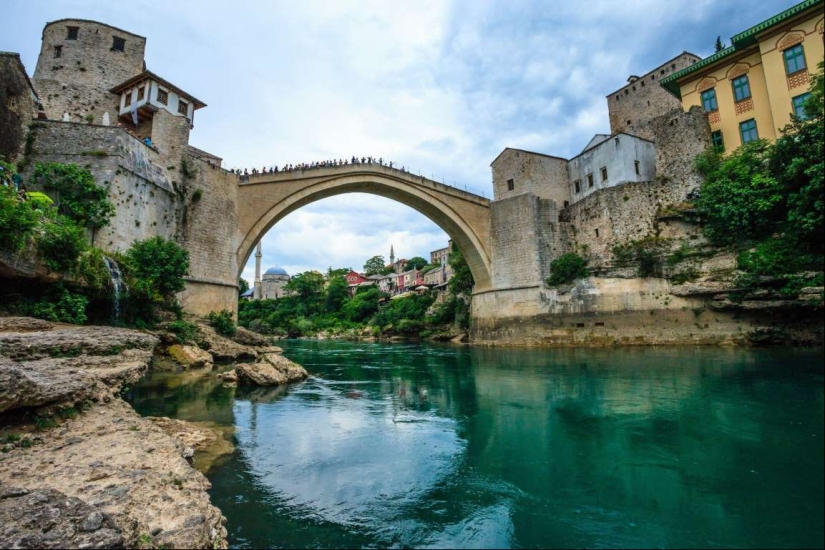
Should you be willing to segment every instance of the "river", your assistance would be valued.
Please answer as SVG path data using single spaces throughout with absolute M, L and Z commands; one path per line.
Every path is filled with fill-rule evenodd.
M 232 433 L 236 450 L 208 468 L 212 500 L 226 515 L 232 547 L 437 547 L 823 547 L 824 458 L 823 351 L 678 348 L 542 350 L 286 340 L 283 354 L 305 366 L 313 377 L 286 389 L 249 391 L 222 386 L 212 374 L 153 373 L 129 392 L 134 406 L 142 414 L 212 422 Z

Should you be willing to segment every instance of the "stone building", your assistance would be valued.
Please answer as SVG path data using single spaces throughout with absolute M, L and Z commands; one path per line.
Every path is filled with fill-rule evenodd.
M 568 162 L 568 169 L 571 203 L 576 202 L 599 190 L 617 186 L 632 182 L 651 181 L 655 178 L 655 146 L 653 142 L 625 133 L 611 135 L 596 135 L 582 152 Z
M 289 295 L 289 291 L 284 289 L 285 285 L 289 282 L 291 277 L 283 268 L 275 266 L 268 269 L 263 275 L 261 282 L 261 295 L 260 299 L 277 299 Z
M 43 31 L 41 49 L 32 81 L 43 102 L 47 119 L 103 124 L 105 114 L 111 122 L 116 120 L 118 113 L 117 98 L 109 91 L 116 86 L 142 72 L 145 68 L 144 56 L 147 38 L 106 24 L 82 19 L 60 19 L 46 24 Z
M 450 240 L 447 247 L 436 250 L 430 252 L 430 265 L 439 265 L 443 266 L 447 264 L 449 258 L 449 254 L 452 246 L 452 241 Z
M 31 120 L 37 116 L 39 101 L 37 94 L 27 74 L 18 54 L 7 52 L 0 52 L 0 131 L 0 159 L 9 162 L 15 162 L 24 151 L 26 133 Z
M 220 168 L 221 158 L 188 145 L 195 111 L 206 104 L 145 68 L 146 37 L 103 23 L 81 19 L 63 19 L 45 24 L 39 56 L 30 87 L 25 93 L 5 94 L 0 106 L 0 135 L 13 137 L 20 157 L 25 153 L 25 168 L 21 174 L 28 185 L 37 162 L 73 163 L 88 168 L 99 185 L 106 188 L 116 211 L 110 224 L 92 234 L 93 244 L 107 252 L 125 251 L 135 241 L 157 236 L 175 240 L 190 252 L 190 267 L 186 288 L 178 297 L 189 312 L 202 314 L 236 307 L 238 256 L 226 244 L 234 241 L 237 228 L 237 176 Z M 27 80 L 6 78 L 6 68 L 13 67 L 18 74 L 23 70 L 15 53 L 0 55 L 0 88 L 8 89 L 8 83 L 23 83 Z M 14 112 L 16 121 L 3 115 Z M 8 159 L 14 153 L 2 152 Z
M 732 37 L 730 46 L 699 62 L 661 79 L 661 85 L 680 101 L 685 110 L 697 105 L 703 108 L 710 124 L 714 143 L 718 148 L 730 151 L 747 142 L 761 138 L 775 140 L 783 127 L 790 123 L 792 114 L 803 115 L 802 107 L 809 94 L 811 83 L 810 74 L 823 59 L 823 35 L 825 23 L 822 0 L 806 0 Z
M 683 52 L 640 77 L 631 74 L 626 85 L 606 96 L 607 100 L 611 135 L 622 132 L 653 139 L 647 129 L 648 122 L 657 117 L 681 109 L 681 103 L 658 84 L 661 80 L 701 61 L 701 57 L 688 52 Z

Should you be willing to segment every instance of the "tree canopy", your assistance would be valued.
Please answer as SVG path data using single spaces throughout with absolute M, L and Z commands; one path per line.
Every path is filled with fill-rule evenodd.
M 385 268 L 385 262 L 384 257 L 380 255 L 376 255 L 371 258 L 365 263 L 363 267 L 365 276 L 369 276 L 373 275 L 382 274 Z

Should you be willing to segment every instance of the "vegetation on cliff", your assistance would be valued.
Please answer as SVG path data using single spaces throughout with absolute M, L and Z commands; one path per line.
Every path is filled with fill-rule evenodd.
M 35 165 L 33 180 L 38 186 L 50 191 L 53 201 L 15 189 L 22 182 L 13 165 L 1 163 L 2 182 L 0 189 L 0 253 L 13 261 L 25 261 L 36 255 L 37 263 L 47 269 L 49 281 L 37 280 L 25 282 L 10 279 L 2 288 L 4 306 L 11 312 L 57 321 L 83 323 L 90 319 L 99 322 L 110 321 L 112 306 L 112 279 L 106 264 L 104 252 L 90 245 L 88 233 L 108 224 L 115 211 L 106 189 L 98 186 L 89 171 L 75 165 L 52 163 Z M 189 263 L 188 253 L 174 242 L 157 237 L 136 243 L 122 255 L 112 254 L 119 265 L 128 292 L 117 297 L 121 323 L 143 327 L 151 325 L 157 318 L 159 310 L 179 311 L 174 294 L 182 290 Z

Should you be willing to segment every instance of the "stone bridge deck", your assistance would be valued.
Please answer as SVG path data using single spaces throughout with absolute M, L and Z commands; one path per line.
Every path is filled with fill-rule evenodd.
M 366 163 L 255 174 L 240 177 L 238 188 L 238 213 L 239 229 L 237 254 L 238 266 L 244 266 L 258 240 L 277 222 L 290 213 L 315 201 L 345 193 L 360 192 L 374 194 L 398 201 L 420 212 L 442 228 L 453 240 L 465 256 L 475 279 L 477 289 L 485 289 L 490 287 L 490 199 L 404 171 L 375 163 Z

